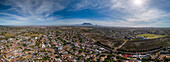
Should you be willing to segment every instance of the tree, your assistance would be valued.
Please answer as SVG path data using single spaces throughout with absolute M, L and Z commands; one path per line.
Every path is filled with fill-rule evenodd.
M 107 58 L 103 61 L 106 62 L 111 62 L 110 59 Z
M 25 47 L 28 45 L 24 44 L 22 45 Z

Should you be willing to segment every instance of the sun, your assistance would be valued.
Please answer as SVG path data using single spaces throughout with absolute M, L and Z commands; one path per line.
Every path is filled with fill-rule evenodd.
M 132 2 L 136 5 L 142 6 L 141 5 L 143 4 L 143 0 L 135 0 Z

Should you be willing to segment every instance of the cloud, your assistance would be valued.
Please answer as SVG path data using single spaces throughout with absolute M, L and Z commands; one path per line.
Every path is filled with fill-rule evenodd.
M 117 18 L 122 19 L 125 21 L 131 22 L 138 21 L 153 21 L 169 16 L 169 14 L 168 14 L 164 11 L 163 10 L 151 7 L 150 8 L 150 3 L 154 1 L 145 0 L 141 0 L 143 1 L 143 4 L 139 6 L 139 5 L 134 4 L 134 2 L 133 2 L 134 0 L 125 0 L 127 1 L 123 0 L 105 0 L 105 2 L 101 0 L 93 1 L 95 0 L 84 0 L 76 4 L 74 10 L 78 10 L 91 9 L 100 9 L 100 12 L 99 13 L 108 15 L 109 16 L 113 18 Z M 118 12 L 120 13 L 113 12 L 117 10 L 117 12 Z M 110 9 L 108 10 L 104 9 L 106 8 Z
M 12 17 L 17 20 L 30 21 L 30 20 L 33 21 L 50 21 L 55 20 L 59 18 L 61 18 L 61 16 L 57 15 L 53 15 L 54 12 L 63 10 L 65 7 L 65 6 L 60 4 L 60 2 L 53 0 L 4 0 L 3 4 L 7 6 L 8 6 L 12 7 L 5 12 L 7 13 L 1 13 L 1 15 L 6 15 L 12 18 Z M 12 11 L 14 13 L 8 13 Z
M 166 13 L 161 10 L 155 9 L 149 9 L 147 10 L 145 12 L 135 13 L 134 12 L 131 16 L 127 16 L 124 18 L 128 21 L 132 21 L 130 22 L 137 21 L 146 21 L 144 22 L 151 21 L 155 21 L 163 18 L 168 16 L 170 15 Z
M 95 24 L 105 26 L 109 26 L 124 27 L 161 27 L 170 26 L 168 24 L 170 23 L 166 23 L 162 21 L 157 21 L 153 23 L 153 22 L 142 23 L 141 21 L 136 22 L 132 22 L 120 20 L 112 21 L 113 20 L 108 20 L 102 21 L 104 20 L 98 20 L 84 19 L 61 19 L 63 20 L 58 20 L 56 24 L 57 25 L 72 25 L 86 23 L 91 23 L 95 25 Z
M 52 24 L 56 25 L 56 24 L 60 25 L 65 24 L 63 25 L 76 24 L 87 22 L 93 23 L 106 26 L 154 26 L 164 24 L 168 25 L 166 24 L 164 20 L 165 17 L 169 17 L 170 16 L 169 12 L 166 12 L 165 10 L 155 7 L 151 6 L 150 3 L 153 3 L 154 0 L 142 0 L 144 3 L 141 5 L 136 5 L 132 2 L 135 0 L 1 0 L 0 3 L 7 6 L 9 6 L 11 7 L 7 10 L 0 12 L 0 15 L 6 15 L 4 16 L 0 16 L 1 20 L 1 21 L 12 24 L 14 22 L 17 24 L 21 24 L 25 22 L 25 24 L 29 24 L 29 25 L 38 23 L 39 24 L 48 24 L 48 25 Z M 72 11 L 72 12 L 74 16 L 74 12 L 82 11 L 87 9 L 91 9 L 89 10 L 96 12 L 95 14 L 97 13 L 97 15 L 102 15 L 107 16 L 103 18 L 105 19 L 100 20 L 96 18 L 98 17 L 92 16 L 95 18 L 89 19 L 86 18 L 82 19 L 74 19 L 70 17 L 69 15 L 70 19 L 65 19 L 64 14 L 63 16 L 54 14 L 55 12 L 62 11 Z M 88 12 L 89 11 L 85 12 L 88 13 Z M 79 18 L 78 15 L 77 18 Z M 18 23 L 16 22 L 19 21 Z
M 84 10 L 84 9 L 102 9 L 110 6 L 111 4 L 109 2 L 110 2 L 110 0 L 82 0 L 78 2 L 75 5 L 74 4 L 72 9 L 74 11 Z M 109 4 L 108 3 L 109 3 Z
M 145 22 L 149 22 L 158 21 L 160 19 L 164 19 L 162 18 L 166 17 L 170 16 L 170 14 L 163 10 L 153 7 L 152 8 L 149 4 L 154 1 L 150 0 L 151 1 L 147 0 L 142 0 L 143 2 L 142 6 L 141 4 L 140 6 L 133 3 L 134 0 L 125 0 L 127 1 L 121 0 L 112 0 L 113 5 L 111 7 L 112 10 L 118 10 L 123 13 L 126 13 L 126 15 L 123 14 L 121 17 L 125 21 L 129 22 L 134 23 L 137 21 L 138 22 L 143 21 L 143 23 Z

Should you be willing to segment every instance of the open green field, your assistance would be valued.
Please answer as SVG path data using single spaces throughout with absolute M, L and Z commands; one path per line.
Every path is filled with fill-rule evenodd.
M 37 37 L 40 35 L 38 34 L 29 33 L 26 33 L 22 34 L 22 36 L 26 36 Z
M 7 33 L 2 35 L 6 36 L 4 37 L 8 39 L 9 38 L 13 38 L 17 35 L 15 34 Z
M 151 39 L 159 38 L 164 37 L 166 37 L 166 35 L 162 35 L 150 34 L 140 34 L 136 36 L 138 36 L 149 37 Z

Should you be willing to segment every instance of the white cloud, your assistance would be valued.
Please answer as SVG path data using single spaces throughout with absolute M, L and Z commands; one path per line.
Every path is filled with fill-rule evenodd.
M 166 23 L 163 21 L 154 21 L 150 22 L 136 21 L 132 21 L 134 22 L 130 21 L 116 20 L 117 21 L 107 20 L 97 20 L 83 19 L 61 19 L 63 20 L 58 20 L 56 24 L 57 25 L 72 25 L 86 23 L 91 23 L 95 25 L 95 24 L 104 26 L 108 26 L 121 27 L 163 27 L 170 26 L 168 24 L 170 23 Z
M 144 12 L 136 13 L 135 13 L 130 16 L 125 17 L 126 20 L 129 21 L 154 21 L 160 19 L 164 17 L 169 16 L 169 14 L 167 14 L 164 12 L 160 10 L 156 9 L 149 9 Z
M 81 0 L 81 1 L 77 3 L 74 5 L 73 6 L 72 10 L 75 11 L 77 11 L 87 9 L 101 9 L 111 6 L 110 2 L 109 4 L 110 0 Z
M 3 15 L 8 15 L 8 16 L 12 18 L 13 17 L 14 19 L 26 21 L 31 21 L 29 20 L 34 21 L 50 21 L 55 20 L 59 18 L 61 18 L 61 16 L 54 16 L 53 13 L 57 11 L 63 10 L 65 8 L 64 5 L 61 5 L 60 2 L 53 0 L 7 0 L 2 4 L 6 5 L 11 6 L 11 8 L 7 10 L 7 12 L 6 14 L 4 13 L 5 14 L 0 13 Z M 9 11 L 15 12 L 15 14 L 9 13 L 8 12 Z
M 93 8 L 91 9 L 99 9 L 103 10 L 103 8 L 110 7 L 110 10 L 105 10 L 102 12 L 99 13 L 105 14 L 104 12 L 106 11 L 108 15 L 114 18 L 114 17 L 118 18 L 125 19 L 122 21 L 127 21 L 131 22 L 136 21 L 154 21 L 158 19 L 160 19 L 164 17 L 169 16 L 169 14 L 165 14 L 167 13 L 163 11 L 163 10 L 151 7 L 148 5 L 153 1 L 149 0 L 141 0 L 142 2 L 142 4 L 138 5 L 137 5 L 133 2 L 136 0 L 105 0 L 105 2 L 104 2 L 100 0 L 95 1 L 93 0 L 84 0 L 79 3 L 77 4 L 76 5 L 74 9 L 77 10 L 89 9 Z M 111 12 L 116 10 L 118 11 L 122 14 L 119 14 L 119 17 L 117 17 L 117 14 L 116 16 L 114 11 L 113 13 Z
M 59 19 L 63 17 L 59 15 L 54 16 L 53 13 L 59 11 L 66 9 L 64 8 L 68 9 L 67 7 L 67 2 L 73 1 L 74 0 L 67 1 L 69 0 L 3 0 L 6 1 L 6 2 L 2 4 L 7 5 L 13 7 L 7 10 L 8 11 L 13 11 L 17 13 L 18 14 L 7 13 L 9 12 L 4 13 L 0 13 L 0 15 L 6 15 L 9 17 L 3 17 L 3 20 L 9 22 L 13 23 L 14 21 L 16 24 L 18 19 L 19 22 L 18 23 L 24 23 L 24 21 L 28 21 L 26 23 L 32 24 L 30 23 L 33 22 L 38 23 L 39 21 L 42 22 L 47 21 L 49 22 L 45 24 L 56 24 L 60 25 L 64 24 L 65 25 L 74 24 L 78 24 L 86 22 L 90 22 L 90 23 L 102 25 L 107 26 L 153 26 L 160 23 L 163 24 L 163 21 L 158 21 L 158 19 L 161 19 L 165 17 L 170 16 L 169 14 L 162 10 L 154 7 L 150 7 L 149 3 L 154 0 L 141 0 L 144 1 L 141 5 L 135 5 L 133 1 L 135 0 L 84 0 L 78 1 L 75 3 L 70 3 L 72 6 L 68 6 L 69 7 L 74 11 L 78 11 L 86 9 L 95 9 L 99 10 L 99 13 L 110 16 L 104 20 L 100 20 L 82 19 Z M 56 23 L 52 22 L 50 22 L 54 20 L 57 20 Z M 115 19 L 113 18 L 118 18 L 121 20 Z M 149 23 L 147 24 L 140 24 L 142 23 Z M 17 20 L 10 20 L 12 19 L 16 19 Z M 113 12 L 116 11 L 120 13 Z M 120 15 L 117 15 L 118 14 Z
M 153 2 L 150 0 L 151 1 L 147 0 L 140 0 L 144 2 L 140 5 L 136 5 L 133 1 L 135 0 L 125 0 L 127 1 L 121 0 L 112 0 L 113 5 L 111 7 L 112 10 L 118 10 L 123 13 L 126 13 L 126 15 L 122 15 L 122 16 L 121 18 L 125 20 L 123 21 L 131 22 L 135 23 L 135 21 L 145 21 L 143 22 L 157 21 L 159 19 L 161 19 L 165 17 L 169 16 L 169 14 L 162 10 L 157 8 L 151 7 L 149 6 L 150 2 Z

